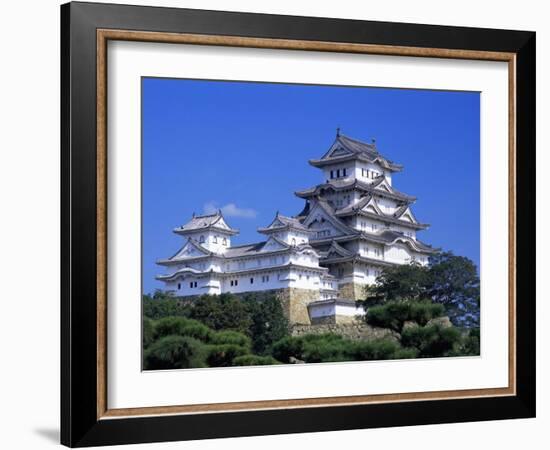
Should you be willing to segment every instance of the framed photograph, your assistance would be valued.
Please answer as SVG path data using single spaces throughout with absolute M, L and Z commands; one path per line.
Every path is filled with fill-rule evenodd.
M 61 7 L 62 110 L 62 318 L 61 441 L 70 447 L 535 417 L 535 32 L 530 32 L 69 2 Z

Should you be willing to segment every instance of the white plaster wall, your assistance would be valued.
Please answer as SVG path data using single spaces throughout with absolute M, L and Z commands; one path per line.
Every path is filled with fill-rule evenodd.
M 396 211 L 397 207 L 397 203 L 393 200 L 385 198 L 380 198 L 380 197 L 376 199 L 378 205 L 382 212 L 386 214 L 392 214 Z
M 353 227 L 358 230 L 368 233 L 377 233 L 383 230 L 386 226 L 383 221 L 384 220 L 379 220 L 368 218 L 361 216 L 355 216 L 352 220 Z
M 394 262 L 402 264 L 409 263 L 411 259 L 411 252 L 407 246 L 403 244 L 399 243 L 395 243 L 395 244 L 386 248 L 385 257 L 386 261 Z
M 187 234 L 188 235 L 183 236 L 186 241 L 189 237 L 197 242 L 202 246 L 210 251 L 218 253 L 223 253 L 227 248 L 231 246 L 231 237 L 217 231 L 207 230 L 199 231 Z M 226 245 L 223 245 L 223 241 L 224 237 L 226 240 Z M 201 235 L 204 239 L 204 242 L 200 242 L 201 240 Z
M 349 305 L 350 306 L 338 304 L 336 305 L 335 306 L 335 313 L 336 315 L 352 317 L 359 315 L 364 315 L 365 313 L 362 307 L 356 308 L 355 306 Z
M 334 177 L 333 180 L 340 180 L 353 178 L 355 169 L 353 162 L 348 161 L 348 162 L 326 166 L 322 168 L 323 182 L 331 181 L 330 173 L 332 169 Z M 336 178 L 336 171 L 340 169 L 340 177 Z M 343 169 L 346 169 L 346 176 L 343 176 Z
M 335 304 L 327 305 L 316 305 L 308 307 L 310 318 L 315 319 L 313 318 L 318 318 L 334 316 L 336 312 Z
M 416 240 L 416 230 L 412 228 L 395 224 L 390 224 L 390 230 L 392 230 L 400 232 Z
M 383 168 L 378 164 L 367 163 L 359 161 L 356 161 L 354 169 L 355 171 L 355 177 L 359 180 L 366 183 L 372 183 L 373 179 L 378 175 L 383 174 L 384 172 Z M 376 172 L 376 175 L 372 178 L 367 177 L 367 170 Z M 363 168 L 364 170 L 364 176 L 363 173 Z

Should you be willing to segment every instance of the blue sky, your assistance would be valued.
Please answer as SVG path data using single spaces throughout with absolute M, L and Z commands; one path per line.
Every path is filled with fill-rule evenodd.
M 479 265 L 480 120 L 479 93 L 258 83 L 144 78 L 142 93 L 142 179 L 143 287 L 145 294 L 163 286 L 153 278 L 164 270 L 155 264 L 156 259 L 172 256 L 183 243 L 183 238 L 172 233 L 173 228 L 188 221 L 192 214 L 222 208 L 229 224 L 241 233 L 232 239 L 234 245 L 263 240 L 255 230 L 270 223 L 277 210 L 286 215 L 293 215 L 301 211 L 304 201 L 292 193 L 323 181 L 320 171 L 307 163 L 308 159 L 320 157 L 332 144 L 338 125 L 343 134 L 362 140 L 376 139 L 378 150 L 386 157 L 404 165 L 404 171 L 394 175 L 393 184 L 398 190 L 419 197 L 412 209 L 419 221 L 432 224 L 429 229 L 417 234 L 422 241 L 470 258 Z

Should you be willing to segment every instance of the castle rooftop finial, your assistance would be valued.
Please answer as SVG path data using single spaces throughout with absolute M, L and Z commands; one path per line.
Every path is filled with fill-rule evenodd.
M 340 127 L 337 127 L 336 132 L 336 137 L 339 137 L 340 135 Z

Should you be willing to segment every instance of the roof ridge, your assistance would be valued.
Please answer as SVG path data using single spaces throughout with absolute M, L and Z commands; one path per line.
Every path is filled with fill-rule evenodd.
M 219 210 L 214 213 L 205 214 L 199 215 L 195 215 L 191 217 L 193 218 L 204 218 L 209 217 L 222 216 L 221 210 L 220 212 Z

